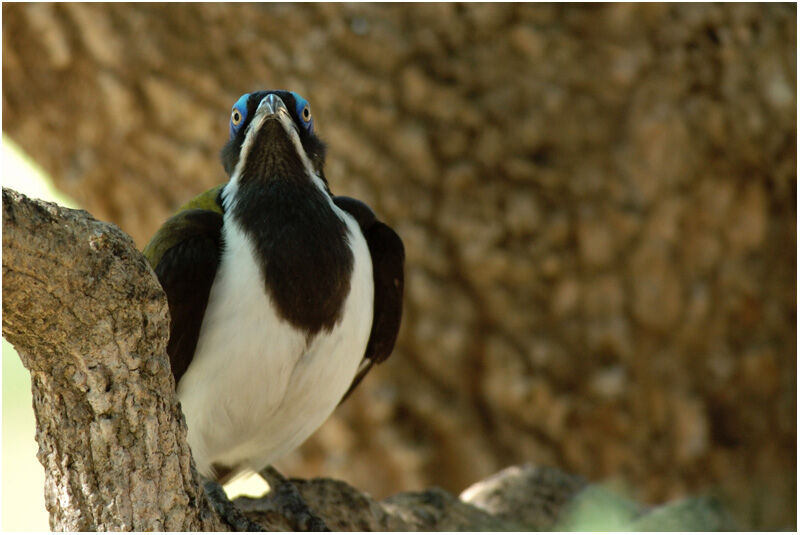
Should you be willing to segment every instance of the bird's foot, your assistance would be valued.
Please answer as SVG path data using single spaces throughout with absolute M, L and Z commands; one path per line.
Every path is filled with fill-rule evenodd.
M 278 512 L 288 520 L 297 531 L 308 531 L 317 532 L 330 530 L 322 519 L 313 512 L 294 485 L 272 466 L 267 466 L 258 473 L 270 485 L 270 502 L 275 505 Z
M 239 532 L 262 531 L 266 531 L 262 526 L 248 519 L 228 498 L 224 490 L 220 484 L 214 481 L 203 478 L 203 485 L 206 495 L 220 517 L 235 531 Z

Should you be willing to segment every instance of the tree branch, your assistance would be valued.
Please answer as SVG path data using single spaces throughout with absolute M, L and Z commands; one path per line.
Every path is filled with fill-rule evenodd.
M 137 251 L 132 240 L 116 226 L 94 220 L 88 213 L 34 200 L 3 188 L 3 312 L 2 333 L 17 348 L 24 365 L 31 372 L 40 459 L 46 472 L 46 502 L 52 530 L 216 530 L 225 529 L 209 505 L 193 471 L 183 418 L 176 398 L 165 349 L 169 328 L 166 298 L 144 257 Z

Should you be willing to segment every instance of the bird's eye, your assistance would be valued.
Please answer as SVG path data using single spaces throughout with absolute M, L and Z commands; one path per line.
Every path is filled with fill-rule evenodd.
M 304 107 L 302 111 L 302 117 L 305 122 L 307 122 L 311 120 L 311 114 L 310 109 L 308 105 L 304 106 Z
M 238 126 L 242 120 L 242 116 L 238 109 L 234 109 L 231 115 L 231 121 L 233 125 L 234 126 Z

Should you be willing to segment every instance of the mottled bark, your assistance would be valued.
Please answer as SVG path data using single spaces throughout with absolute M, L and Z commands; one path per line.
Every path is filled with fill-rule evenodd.
M 130 239 L 115 226 L 95 220 L 87 213 L 32 200 L 3 188 L 2 279 L 2 333 L 15 347 L 31 375 L 40 459 L 46 472 L 45 496 L 52 529 L 73 531 L 114 530 L 209 530 L 223 527 L 208 505 L 192 468 L 190 451 L 185 440 L 185 425 L 175 394 L 165 347 L 169 328 L 166 299 L 151 269 Z

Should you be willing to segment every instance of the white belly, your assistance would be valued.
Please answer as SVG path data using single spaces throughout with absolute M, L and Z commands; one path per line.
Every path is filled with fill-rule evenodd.
M 178 385 L 177 391 L 187 423 L 189 443 L 199 472 L 211 476 L 211 464 L 218 463 L 228 466 L 259 470 L 300 445 L 329 417 L 350 385 L 365 351 L 373 318 L 373 285 L 371 261 L 367 245 L 355 221 L 347 214 L 334 208 L 347 223 L 354 255 L 352 280 L 341 319 L 330 332 L 323 330 L 307 342 L 306 334 L 280 318 L 264 287 L 264 279 L 254 256 L 251 243 L 234 221 L 226 216 L 223 230 L 225 249 L 210 295 L 194 358 Z

